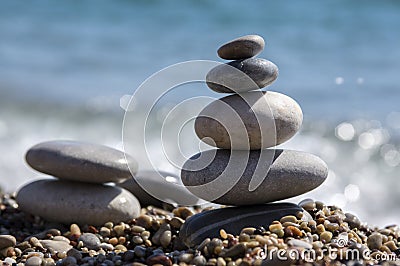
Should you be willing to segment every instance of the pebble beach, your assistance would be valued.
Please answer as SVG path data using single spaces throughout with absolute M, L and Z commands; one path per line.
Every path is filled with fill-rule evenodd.
M 398 225 L 391 225 L 384 228 L 371 228 L 354 215 L 333 206 L 325 206 L 322 202 L 307 200 L 299 204 L 305 209 L 294 215 L 281 217 L 268 226 L 255 228 L 248 226 L 235 235 L 222 227 L 218 231 L 219 237 L 204 239 L 199 245 L 189 248 L 185 245 L 179 233 L 186 220 L 210 209 L 180 207 L 168 210 L 149 206 L 141 209 L 141 214 L 137 218 L 117 223 L 107 222 L 100 226 L 52 223 L 30 214 L 19 211 L 14 195 L 1 194 L 0 239 L 0 253 L 2 265 L 41 265 L 45 266 L 58 265 L 138 265 L 283 265 L 399 265 L 400 247 L 399 249 L 400 231 Z M 275 250 L 281 250 L 284 260 L 278 258 Z M 304 210 L 313 218 L 305 218 Z

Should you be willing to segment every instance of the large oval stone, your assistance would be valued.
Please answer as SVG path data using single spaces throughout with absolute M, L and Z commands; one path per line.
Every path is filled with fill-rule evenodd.
M 240 207 L 231 207 L 205 211 L 194 215 L 187 219 L 180 230 L 180 236 L 186 245 L 190 247 L 200 244 L 205 238 L 219 238 L 219 230 L 223 229 L 228 233 L 236 235 L 239 235 L 242 229 L 248 227 L 252 227 L 256 228 L 261 226 L 267 228 L 274 221 L 279 221 L 283 216 L 290 215 L 295 215 L 302 210 L 298 205 L 290 203 L 275 203 L 273 204 L 268 204 Z
M 303 152 L 288 150 L 280 150 L 270 149 L 259 151 L 234 151 L 217 149 L 219 150 L 209 150 L 198 154 L 186 161 L 181 172 L 182 183 L 195 195 L 205 200 L 227 205 L 248 205 L 266 203 L 285 199 L 303 194 L 321 185 L 327 177 L 328 171 L 327 165 L 318 156 Z
M 152 206 L 162 207 L 163 203 L 167 203 L 177 205 L 198 205 L 199 199 L 190 192 L 183 185 L 178 182 L 180 178 L 173 174 L 161 171 L 148 171 L 139 171 L 136 176 L 123 182 L 124 183 L 117 184 L 129 191 L 136 196 L 142 206 L 154 205 Z
M 48 141 L 36 145 L 29 149 L 26 155 L 26 161 L 31 167 L 40 172 L 51 175 L 61 179 L 76 181 L 95 183 L 118 182 L 131 178 L 132 174 L 136 173 L 138 166 L 136 161 L 130 156 L 118 150 L 102 145 L 72 141 Z
M 51 180 L 39 180 L 28 184 L 21 188 L 18 193 L 16 199 L 20 209 L 25 212 L 40 216 L 46 220 L 68 224 L 73 223 L 95 225 L 102 225 L 109 221 L 116 223 L 129 220 L 139 216 L 141 208 L 137 199 L 129 192 L 121 188 L 107 185 L 83 183 L 69 181 Z
M 208 87 L 217 92 L 224 93 L 230 93 L 234 92 L 239 93 L 254 90 L 268 86 L 275 81 L 278 76 L 278 67 L 270 61 L 260 58 L 250 58 L 248 59 L 233 61 L 229 63 L 216 66 L 209 71 L 206 76 L 206 82 Z
M 228 42 L 224 44 L 219 48 L 217 52 L 219 56 L 223 59 L 232 60 L 244 59 L 249 58 L 255 56 L 260 53 L 264 49 L 265 45 L 265 41 L 261 36 L 257 35 L 247 35 L 235 39 Z
M 257 91 L 246 93 L 231 95 L 212 102 L 201 111 L 195 122 L 195 130 L 198 137 L 207 144 L 224 149 L 239 149 L 244 150 L 253 149 L 262 149 L 275 146 L 284 142 L 291 138 L 300 128 L 303 118 L 302 110 L 296 101 L 286 95 L 270 91 L 267 92 Z

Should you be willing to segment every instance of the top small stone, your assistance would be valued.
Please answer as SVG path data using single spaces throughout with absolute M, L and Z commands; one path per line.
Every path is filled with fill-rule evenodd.
M 261 36 L 257 35 L 247 35 L 238 38 L 226 43 L 219 48 L 217 52 L 219 56 L 223 59 L 230 60 L 234 60 L 250 58 L 257 55 L 264 49 L 265 45 L 265 41 Z

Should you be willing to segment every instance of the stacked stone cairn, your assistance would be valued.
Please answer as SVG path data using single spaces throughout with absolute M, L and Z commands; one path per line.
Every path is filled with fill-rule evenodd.
M 301 127 L 303 116 L 301 108 L 292 98 L 277 92 L 260 90 L 276 81 L 278 74 L 278 67 L 268 60 L 255 57 L 264 49 L 265 43 L 263 38 L 257 35 L 247 35 L 231 41 L 218 48 L 218 54 L 221 58 L 234 61 L 216 66 L 210 70 L 206 77 L 207 86 L 215 92 L 231 94 L 212 102 L 203 109 L 195 121 L 195 131 L 198 137 L 207 144 L 219 148 L 200 152 L 185 162 L 181 174 L 182 182 L 193 194 L 205 200 L 224 205 L 237 206 L 203 212 L 188 219 L 181 230 L 180 235 L 188 246 L 197 245 L 206 238 L 218 237 L 221 227 L 233 234 L 239 234 L 244 227 L 267 227 L 272 222 L 286 215 L 295 215 L 302 210 L 298 205 L 287 203 L 270 203 L 303 194 L 321 185 L 327 177 L 328 171 L 327 165 L 317 156 L 303 152 L 272 148 L 283 143 L 295 135 Z

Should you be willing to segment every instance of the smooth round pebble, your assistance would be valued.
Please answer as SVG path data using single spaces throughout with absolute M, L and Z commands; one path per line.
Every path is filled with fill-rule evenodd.
M 252 227 L 256 228 L 261 226 L 268 227 L 273 221 L 278 220 L 282 217 L 288 215 L 295 215 L 297 212 L 302 210 L 298 205 L 290 203 L 274 203 L 270 204 L 256 205 L 241 207 L 230 207 L 206 211 L 194 215 L 187 219 L 181 228 L 179 236 L 183 239 L 184 243 L 189 247 L 200 244 L 205 238 L 219 238 L 221 228 L 230 233 L 230 234 L 239 235 L 242 229 L 248 227 Z
M 135 159 L 121 151 L 105 146 L 96 144 L 73 141 L 48 141 L 36 145 L 29 149 L 26 155 L 26 161 L 31 167 L 40 172 L 54 176 L 61 179 L 84 182 L 95 183 L 120 182 L 130 178 L 137 172 L 138 165 Z
M 131 178 L 117 185 L 129 191 L 136 196 L 142 206 L 147 206 L 152 205 L 158 207 L 162 207 L 164 203 L 183 205 L 197 205 L 199 199 L 186 189 L 183 185 L 178 183 L 179 177 L 170 173 L 162 171 L 139 171 L 137 175 L 133 178 Z
M 75 223 L 79 224 L 102 225 L 107 222 L 111 221 L 116 223 L 139 217 L 141 208 L 137 199 L 129 192 L 124 189 L 117 187 L 105 185 L 74 182 L 70 181 L 48 180 L 38 180 L 23 186 L 19 191 L 16 198 L 20 209 L 28 213 L 40 216 L 49 221 L 53 221 L 68 224 Z
M 305 241 L 297 239 L 292 239 L 288 241 L 288 244 L 292 246 L 305 248 L 306 249 L 312 249 L 313 245 Z
M 327 165 L 317 156 L 303 152 L 288 150 L 271 149 L 260 151 L 232 151 L 219 149 L 205 151 L 194 156 L 189 160 L 185 162 L 181 173 L 182 181 L 185 185 L 192 193 L 205 200 L 220 204 L 240 206 L 265 203 L 285 199 L 303 194 L 317 187 L 323 183 L 327 177 L 328 171 Z
M 55 251 L 56 252 L 68 252 L 72 247 L 70 244 L 64 241 L 49 240 L 45 239 L 47 240 L 39 240 L 43 247 L 44 247 L 47 249 L 51 249 Z
M 100 247 L 101 242 L 100 240 L 95 234 L 91 233 L 84 233 L 79 237 L 78 241 L 82 241 L 85 247 L 86 247 L 93 250 L 98 250 Z
M 299 204 L 299 206 L 300 206 L 307 211 L 312 211 L 316 208 L 316 204 L 314 200 L 310 199 L 306 199 L 302 200 Z
M 300 106 L 291 98 L 283 94 L 271 91 L 265 92 L 258 91 L 227 96 L 212 102 L 203 109 L 195 120 L 195 131 L 198 137 L 204 142 L 210 145 L 223 149 L 248 150 L 257 150 L 275 146 L 288 140 L 296 134 L 300 128 L 303 120 L 303 115 Z
M 217 52 L 218 56 L 222 58 L 222 59 L 231 60 L 244 59 L 249 58 L 255 56 L 260 53 L 261 53 L 265 46 L 265 41 L 261 36 L 257 35 L 247 35 L 235 39 L 228 42 L 224 44 L 219 48 Z
M 266 87 L 271 84 L 277 79 L 279 72 L 278 68 L 275 64 L 268 60 L 260 58 L 250 58 L 248 59 L 234 61 L 216 66 L 209 71 L 206 76 L 206 83 L 209 88 L 216 92 L 223 93 L 240 93 L 255 90 Z
M 382 234 L 378 233 L 374 232 L 376 233 L 372 233 L 368 238 L 367 243 L 368 247 L 372 250 L 376 249 L 380 249 L 382 245 L 383 241 L 383 239 Z
M 14 247 L 16 244 L 16 240 L 14 236 L 10 235 L 0 235 L 0 249 L 3 249 L 9 247 Z
M 42 258 L 41 258 L 37 256 L 33 256 L 29 258 L 26 261 L 25 265 L 28 266 L 40 266 L 42 263 Z

